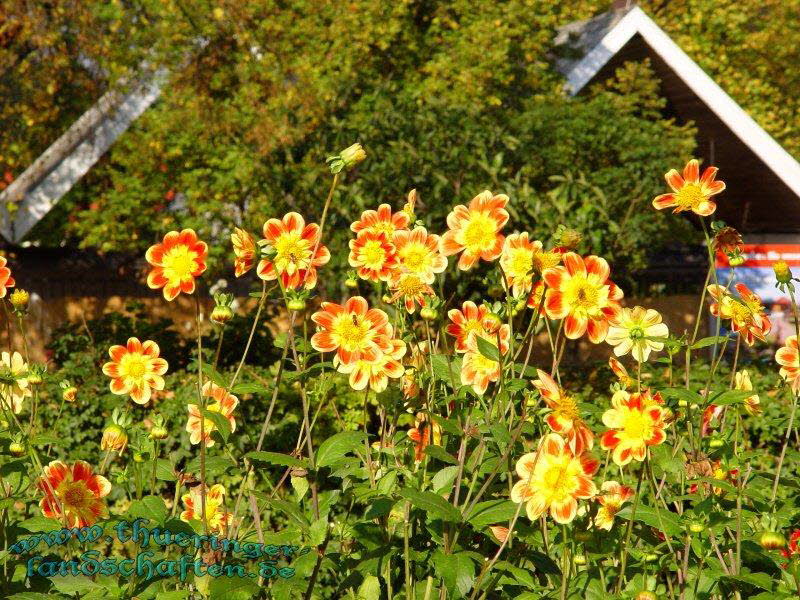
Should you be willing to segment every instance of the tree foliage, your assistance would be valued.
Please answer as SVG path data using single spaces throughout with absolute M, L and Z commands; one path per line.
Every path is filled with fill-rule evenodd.
M 66 239 L 101 250 L 141 251 L 166 228 L 192 226 L 206 239 L 225 239 L 232 221 L 256 231 L 266 218 L 294 209 L 313 216 L 321 205 L 319 164 L 327 155 L 358 140 L 370 154 L 354 182 L 340 189 L 349 202 L 333 204 L 332 222 L 340 229 L 363 209 L 385 201 L 397 205 L 409 188 L 419 189 L 430 225 L 442 225 L 445 205 L 466 201 L 486 187 L 510 194 L 521 208 L 518 223 L 546 239 L 554 221 L 593 231 L 584 248 L 616 259 L 620 267 L 641 268 L 648 250 L 669 235 L 667 220 L 651 223 L 639 219 L 640 208 L 664 186 L 657 174 L 682 163 L 693 152 L 693 131 L 663 118 L 657 82 L 647 64 L 625 65 L 615 77 L 577 98 L 567 98 L 550 59 L 556 27 L 608 8 L 600 2 L 552 3 L 541 0 L 421 2 L 268 2 L 242 1 L 157 2 L 153 0 L 134 4 L 59 2 L 36 8 L 17 0 L 1 28 L 0 67 L 5 71 L 3 94 L 15 100 L 0 109 L 0 166 L 16 175 L 99 95 L 146 64 L 170 64 L 173 73 L 159 101 L 145 113 L 29 237 L 47 244 Z M 738 4 L 690 0 L 643 6 L 782 142 L 797 116 L 790 73 L 780 69 L 795 50 L 793 25 L 755 16 L 789 14 L 785 3 Z

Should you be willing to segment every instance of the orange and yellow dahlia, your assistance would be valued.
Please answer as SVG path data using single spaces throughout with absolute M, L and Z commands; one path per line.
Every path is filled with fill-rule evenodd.
M 351 224 L 351 230 L 357 234 L 363 231 L 368 231 L 372 233 L 384 233 L 390 241 L 395 231 L 407 229 L 410 223 L 410 218 L 408 213 L 404 211 L 393 213 L 390 204 L 381 204 L 377 210 L 367 210 L 362 213 L 360 219 Z
M 571 450 L 577 455 L 587 450 L 591 450 L 593 446 L 594 434 L 580 417 L 576 400 L 568 394 L 544 371 L 537 369 L 538 379 L 532 382 L 540 393 L 547 406 L 551 409 L 545 420 L 553 432 L 560 434 L 566 439 Z
M 471 339 L 476 335 L 490 340 L 494 335 L 492 323 L 486 321 L 490 311 L 485 305 L 477 305 L 471 301 L 464 301 L 461 309 L 454 308 L 448 311 L 448 316 L 451 322 L 445 328 L 446 332 L 455 337 L 455 351 L 461 353 L 469 351 Z
M 472 199 L 469 206 L 458 205 L 446 216 L 449 229 L 441 238 L 441 251 L 446 257 L 462 252 L 458 262 L 458 268 L 462 270 L 470 270 L 479 259 L 494 261 L 501 255 L 505 238 L 500 232 L 509 219 L 509 214 L 505 208 L 509 199 L 506 195 L 495 195 L 487 190 Z
M 560 435 L 553 433 L 545 436 L 542 440 L 537 451 L 523 455 L 516 464 L 516 473 L 522 479 L 513 486 L 511 493 L 511 500 L 516 503 L 526 503 L 526 513 L 533 522 L 548 511 L 557 523 L 566 524 L 572 521 L 578 512 L 577 500 L 593 498 L 598 491 L 592 479 L 599 466 L 599 462 L 587 453 L 575 454 Z
M 389 288 L 392 293 L 388 303 L 394 303 L 402 299 L 406 311 L 410 314 L 414 313 L 416 309 L 416 305 L 423 307 L 427 306 L 427 298 L 435 296 L 435 292 L 431 286 L 423 281 L 419 274 L 407 272 L 401 269 L 396 269 L 390 274 L 389 284 Z
M 221 484 L 216 484 L 207 489 L 205 501 L 205 520 L 203 519 L 202 504 L 202 484 L 190 489 L 189 493 L 182 495 L 182 501 L 186 509 L 181 512 L 180 519 L 186 522 L 195 520 L 207 523 L 209 531 L 220 533 L 232 522 L 233 515 L 224 508 L 223 503 L 226 490 Z
M 633 489 L 614 481 L 606 481 L 601 486 L 601 492 L 596 498 L 600 506 L 594 520 L 595 527 L 609 531 L 612 529 L 615 516 L 619 511 L 624 503 L 628 501 L 634 494 Z
M 660 396 L 654 397 L 646 390 L 639 393 L 616 392 L 612 398 L 612 407 L 605 412 L 602 417 L 603 424 L 610 429 L 601 436 L 601 447 L 605 450 L 612 450 L 612 460 L 619 466 L 627 465 L 632 459 L 640 461 L 645 459 L 648 447 L 663 443 L 666 438 L 664 416 L 664 410 L 660 404 Z
M 610 270 L 607 262 L 602 258 L 595 256 L 582 257 L 575 253 L 570 252 L 563 255 L 563 265 L 550 268 L 544 271 L 543 278 L 548 288 L 546 292 L 545 305 L 547 316 L 553 319 L 564 319 L 564 330 L 567 338 L 576 340 L 588 332 L 589 339 L 594 343 L 601 343 L 606 337 L 609 326 L 609 320 L 615 316 L 619 310 L 619 300 L 623 298 L 623 293 L 609 278 Z
M 415 462 L 421 462 L 425 455 L 425 448 L 430 445 L 441 445 L 441 427 L 435 422 L 431 425 L 426 415 L 420 412 L 416 414 L 415 426 L 409 429 L 407 434 L 414 444 L 415 458 Z
M 108 515 L 107 507 L 103 499 L 111 490 L 111 483 L 104 477 L 94 473 L 92 468 L 88 463 L 78 460 L 71 467 L 61 461 L 51 461 L 44 469 L 44 475 L 37 480 L 37 488 L 45 495 L 39 504 L 44 516 L 65 522 L 68 528 L 90 526 Z
M 231 240 L 233 247 L 235 257 L 234 266 L 234 272 L 236 277 L 240 277 L 252 269 L 255 263 L 256 252 L 256 248 L 254 240 L 250 233 L 240 228 L 235 228 L 231 236 Z
M 797 394 L 800 393 L 800 351 L 798 348 L 797 336 L 791 336 L 786 339 L 785 345 L 778 349 L 775 355 L 775 360 L 781 367 L 779 373 L 782 378 L 790 385 L 793 392 Z
M 314 223 L 306 224 L 304 218 L 296 212 L 289 212 L 280 220 L 272 217 L 263 225 L 263 239 L 258 243 L 263 249 L 271 249 L 269 258 L 264 257 L 259 262 L 257 269 L 258 276 L 265 281 L 271 281 L 280 278 L 280 283 L 285 290 L 293 290 L 303 287 L 310 289 L 316 286 L 317 278 L 317 268 L 328 263 L 330 259 L 330 252 L 320 241 L 321 232 L 318 225 Z
M 152 289 L 162 289 L 165 300 L 172 301 L 182 292 L 188 294 L 194 293 L 195 287 L 195 278 L 200 276 L 206 269 L 205 261 L 208 253 L 207 243 L 199 240 L 193 229 L 185 229 L 180 232 L 172 231 L 165 235 L 162 242 L 151 246 L 146 253 L 146 260 L 153 267 L 147 277 L 147 284 Z
M 684 168 L 682 177 L 676 169 L 671 169 L 665 176 L 666 183 L 672 188 L 672 192 L 657 196 L 652 203 L 653 207 L 659 210 L 666 208 L 673 207 L 675 213 L 686 211 L 691 211 L 700 216 L 708 216 L 714 213 L 716 206 L 716 202 L 710 198 L 726 189 L 724 182 L 714 180 L 718 169 L 712 166 L 706 168 L 700 177 L 699 162 L 695 159 L 691 159 Z
M 387 334 L 390 338 L 391 350 L 374 360 L 359 360 L 348 363 L 341 362 L 336 355 L 333 361 L 338 372 L 349 375 L 349 384 L 355 390 L 363 390 L 369 385 L 370 389 L 376 393 L 384 391 L 387 387 L 389 378 L 397 379 L 403 376 L 405 370 L 400 361 L 405 354 L 407 349 L 404 341 L 397 339 L 392 339 L 393 331 L 391 325 L 387 325 Z
M 231 432 L 235 431 L 236 423 L 233 413 L 239 402 L 237 397 L 233 395 L 226 389 L 210 381 L 205 381 L 202 390 L 202 396 L 212 399 L 206 406 L 207 411 L 221 414 L 229 423 Z M 203 438 L 207 447 L 212 447 L 215 443 L 210 434 L 217 429 L 216 424 L 211 420 L 202 416 L 197 404 L 187 404 L 188 416 L 186 427 L 191 444 L 199 444 Z M 201 438 L 201 428 L 203 433 Z
M 507 286 L 511 289 L 513 296 L 519 297 L 529 293 L 532 289 L 534 276 L 540 276 L 545 269 L 553 267 L 559 264 L 562 258 L 558 253 L 544 251 L 542 244 L 539 240 L 529 240 L 529 233 L 515 233 L 508 236 L 505 240 L 500 258 L 500 265 L 504 273 Z
M 31 397 L 33 393 L 28 378 L 28 366 L 19 352 L 15 351 L 11 353 L 3 351 L 0 355 L 0 373 L 2 377 L 2 383 L 0 383 L 0 404 L 12 410 L 14 414 L 19 414 L 22 410 L 23 403 L 26 397 Z
M 432 284 L 435 279 L 435 275 L 444 271 L 447 267 L 447 259 L 439 252 L 439 236 L 435 234 L 429 234 L 424 227 L 420 226 L 411 231 L 405 230 L 396 231 L 393 235 L 392 241 L 397 252 L 398 268 L 402 272 L 417 275 L 423 283 Z
M 111 361 L 104 364 L 102 368 L 104 374 L 111 378 L 110 389 L 115 394 L 122 395 L 129 394 L 132 400 L 138 404 L 145 404 L 151 399 L 151 390 L 164 390 L 164 376 L 168 367 L 167 361 L 159 356 L 160 350 L 156 342 L 149 340 L 142 342 L 137 338 L 131 336 L 125 346 L 115 345 L 110 347 L 109 354 Z
M 319 352 L 336 352 L 339 361 L 346 365 L 358 360 L 375 361 L 383 354 L 389 354 L 394 350 L 389 338 L 388 316 L 381 309 L 370 308 L 364 297 L 356 296 L 347 300 L 344 305 L 327 302 L 321 303 L 321 309 L 312 315 L 311 320 L 318 325 L 319 329 L 311 338 L 311 346 Z
M 468 344 L 467 351 L 464 356 L 461 369 L 461 381 L 463 385 L 470 385 L 477 395 L 483 395 L 488 387 L 489 383 L 498 381 L 501 375 L 501 363 L 483 355 L 479 350 L 476 337 L 474 334 Z M 499 338 L 499 352 L 501 356 L 507 353 L 509 348 L 510 329 L 508 325 L 504 323 L 494 335 L 485 338 L 487 342 L 498 348 L 498 336 Z
M 356 269 L 358 276 L 363 279 L 375 282 L 388 280 L 398 263 L 395 247 L 385 233 L 377 233 L 369 231 L 364 231 L 358 234 L 357 238 L 349 241 L 350 253 L 348 259 L 350 266 Z
M 709 310 L 713 316 L 731 320 L 731 328 L 734 332 L 738 332 L 747 345 L 752 346 L 756 339 L 763 341 L 771 329 L 771 323 L 765 312 L 759 296 L 754 293 L 743 283 L 737 283 L 735 287 L 740 297 L 736 298 L 723 286 L 715 284 L 710 285 L 707 289 L 713 300 Z
M 11 270 L 7 266 L 7 259 L 0 255 L 0 298 L 4 298 L 7 293 L 7 289 L 12 287 L 15 285 L 15 281 L 11 274 Z

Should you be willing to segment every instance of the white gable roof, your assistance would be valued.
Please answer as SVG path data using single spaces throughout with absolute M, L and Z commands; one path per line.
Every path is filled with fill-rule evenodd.
M 739 139 L 759 157 L 796 195 L 800 196 L 800 164 L 764 130 L 725 92 L 639 7 L 635 7 L 615 21 L 597 43 L 593 45 L 581 59 L 569 65 L 565 72 L 567 80 L 566 86 L 570 94 L 577 94 L 600 70 L 618 52 L 638 33 L 645 42 Z

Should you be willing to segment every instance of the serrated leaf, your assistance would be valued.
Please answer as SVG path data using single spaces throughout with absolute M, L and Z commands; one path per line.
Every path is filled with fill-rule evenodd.
M 222 456 L 216 456 L 212 457 L 206 457 L 206 473 L 209 474 L 222 472 L 228 468 L 235 466 L 235 465 L 229 458 Z M 189 473 L 200 473 L 200 458 L 199 456 L 186 463 L 185 471 Z
M 455 554 L 445 554 L 438 549 L 432 556 L 433 565 L 437 573 L 441 578 L 449 592 L 456 598 L 464 597 L 472 587 L 475 577 L 475 567 L 474 563 L 467 553 L 463 552 Z
M 431 482 L 432 488 L 435 493 L 448 493 L 451 491 L 458 473 L 458 466 L 449 466 L 442 469 L 435 474 Z
M 679 519 L 675 514 L 663 508 L 655 509 L 649 506 L 640 504 L 637 508 L 634 520 L 655 528 L 672 536 L 676 536 L 681 534 L 682 530 Z M 629 521 L 631 513 L 631 505 L 626 505 L 617 513 L 617 517 Z
M 358 600 L 379 600 L 381 593 L 381 589 L 380 580 L 375 575 L 366 575 L 362 583 L 358 589 Z
M 156 463 L 156 478 L 163 481 L 176 481 L 177 479 L 174 472 L 174 468 L 171 462 L 167 459 L 159 458 Z
M 516 512 L 519 505 L 509 500 L 489 500 L 477 504 L 466 518 L 471 524 L 477 528 L 482 528 L 491 525 L 507 523 L 512 519 Z
M 500 362 L 500 354 L 497 346 L 484 338 L 479 336 L 475 336 L 475 340 L 477 344 L 480 354 L 486 358 L 496 362 Z
M 245 457 L 254 462 L 276 465 L 290 467 L 305 467 L 307 463 L 304 459 L 299 459 L 295 457 L 281 453 L 261 451 L 254 451 L 246 454 Z
M 426 446 L 424 451 L 426 455 L 451 464 L 457 464 L 458 460 L 446 451 L 440 446 L 432 444 Z
M 316 467 L 319 468 L 331 466 L 335 462 L 349 453 L 358 450 L 363 445 L 367 435 L 362 431 L 346 431 L 335 434 L 322 443 L 316 453 Z
M 450 356 L 443 354 L 435 354 L 431 356 L 431 360 L 434 376 L 448 385 L 452 386 L 454 382 L 456 386 L 460 384 L 461 357 L 454 356 Z
M 709 336 L 701 339 L 692 344 L 691 349 L 699 349 L 711 346 L 716 344 L 720 344 L 730 339 L 729 337 L 725 336 Z
M 166 519 L 168 512 L 163 499 L 159 496 L 144 496 L 141 500 L 134 500 L 129 508 L 128 513 L 131 517 L 138 518 L 144 518 L 148 519 L 152 522 L 161 523 Z
M 399 495 L 403 498 L 409 500 L 414 507 L 422 509 L 428 516 L 450 522 L 461 522 L 461 515 L 458 509 L 437 494 L 427 491 L 422 491 L 411 489 L 405 489 L 400 491 Z

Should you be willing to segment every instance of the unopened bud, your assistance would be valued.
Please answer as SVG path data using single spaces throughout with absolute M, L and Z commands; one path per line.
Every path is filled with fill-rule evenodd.
M 766 531 L 761 534 L 759 541 L 760 545 L 765 549 L 772 550 L 785 548 L 786 544 L 786 539 L 781 533 L 769 531 Z
M 350 289 L 355 289 L 358 287 L 358 283 L 357 279 L 353 276 L 348 276 L 345 281 L 345 286 Z
M 774 273 L 778 283 L 783 284 L 789 284 L 793 278 L 792 273 L 787 262 L 782 260 L 773 263 L 773 267 Z
M 582 234 L 576 230 L 560 226 L 556 233 L 558 246 L 570 250 L 575 250 L 582 240 Z
M 353 167 L 366 159 L 366 153 L 360 143 L 356 143 L 341 151 L 339 155 L 329 157 L 326 162 L 328 162 L 332 174 L 336 174 Z
M 216 304 L 210 315 L 210 319 L 213 323 L 224 326 L 227 323 L 233 318 L 234 313 L 231 305 L 233 301 L 233 295 L 226 293 L 219 293 L 214 296 L 215 302 Z
M 306 307 L 306 303 L 304 299 L 298 298 L 293 298 L 287 302 L 287 306 L 288 310 L 293 311 L 303 311 Z
M 115 451 L 121 454 L 125 450 L 128 440 L 128 435 L 124 428 L 117 424 L 113 423 L 105 427 L 101 442 L 101 449 L 105 451 Z
M 30 297 L 28 292 L 23 289 L 16 288 L 12 293 L 9 299 L 13 309 L 16 314 L 22 315 L 26 314 Z
M 62 396 L 63 400 L 70 403 L 75 402 L 77 397 L 78 389 L 74 386 L 69 386 L 62 389 Z
M 693 533 L 700 533 L 704 531 L 705 530 L 705 526 L 703 523 L 699 522 L 692 522 L 689 527 L 689 530 Z
M 436 310 L 429 307 L 425 307 L 420 310 L 420 315 L 423 319 L 428 321 L 432 321 L 436 319 L 438 315 Z
M 22 457 L 25 453 L 25 447 L 22 443 L 18 442 L 12 442 L 9 446 L 9 450 L 10 454 L 14 457 Z
M 168 438 L 168 433 L 167 428 L 161 425 L 153 426 L 149 434 L 149 438 L 156 440 L 162 440 Z
M 486 330 L 491 333 L 495 333 L 499 330 L 502 325 L 502 319 L 495 313 L 488 313 L 484 319 L 483 324 Z
M 586 564 L 587 563 L 587 559 L 585 555 L 581 554 L 576 554 L 573 558 L 573 563 L 576 565 L 581 566 Z
M 659 600 L 656 594 L 652 592 L 648 591 L 641 591 L 635 596 L 635 600 Z

